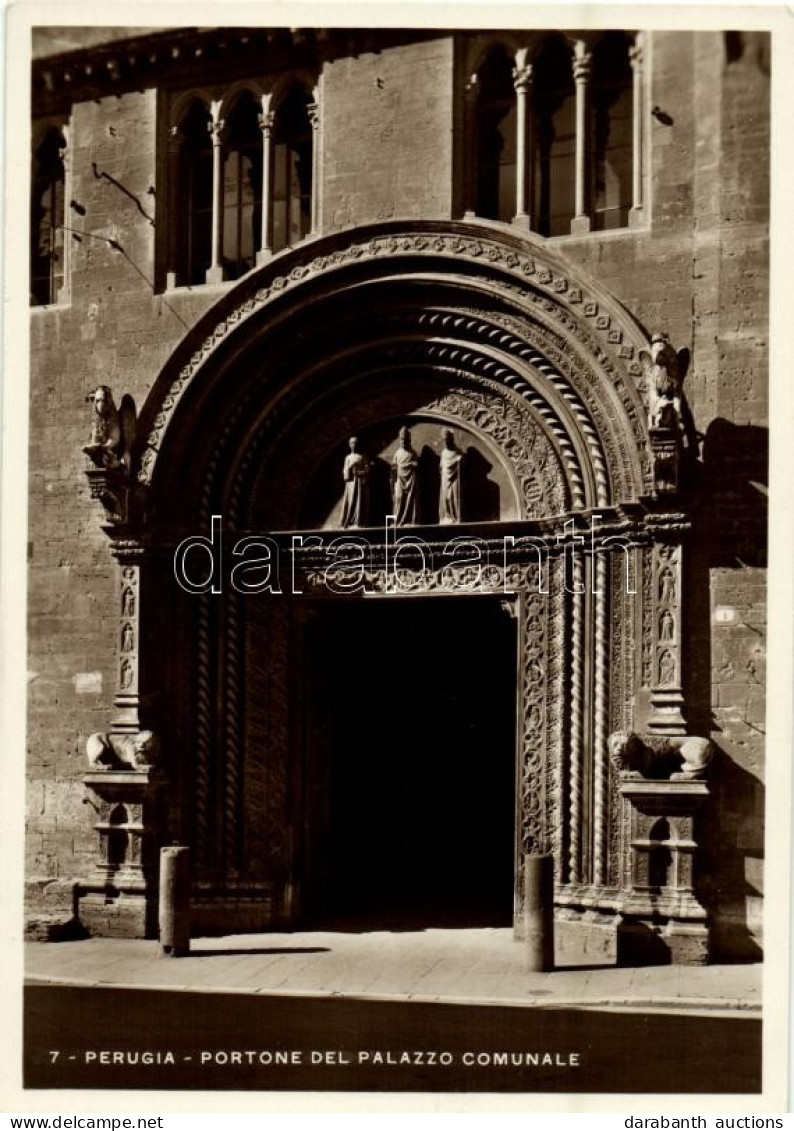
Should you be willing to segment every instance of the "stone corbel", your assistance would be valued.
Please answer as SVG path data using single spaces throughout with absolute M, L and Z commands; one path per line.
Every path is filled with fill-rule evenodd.
M 124 466 L 108 467 L 86 467 L 86 476 L 88 480 L 91 498 L 100 502 L 104 510 L 107 522 L 113 525 L 123 524 L 129 521 L 130 511 L 130 495 L 133 485 Z

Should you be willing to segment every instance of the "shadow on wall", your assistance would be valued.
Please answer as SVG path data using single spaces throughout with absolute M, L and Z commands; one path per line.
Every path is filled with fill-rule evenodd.
M 696 836 L 701 848 L 697 858 L 696 888 L 712 922 L 711 962 L 743 962 L 761 960 L 762 952 L 752 933 L 752 927 L 748 920 L 748 906 L 762 897 L 761 882 L 763 864 L 765 787 L 759 779 L 741 767 L 717 745 L 710 779 L 711 795 L 699 818 L 700 828 Z
M 698 525 L 705 533 L 709 551 L 709 565 L 713 567 L 766 566 L 767 551 L 768 479 L 768 429 L 756 426 L 738 426 L 718 417 L 709 426 L 704 438 L 700 496 L 698 506 Z
M 691 733 L 711 736 L 717 748 L 711 775 L 712 794 L 699 819 L 698 842 L 703 846 L 698 869 L 698 888 L 712 919 L 712 961 L 752 961 L 762 957 L 747 915 L 760 898 L 763 863 L 764 786 L 757 776 L 719 746 L 721 725 L 714 712 L 713 687 L 714 642 L 712 619 L 712 586 L 716 571 L 730 571 L 739 579 L 742 571 L 764 568 L 767 560 L 768 470 L 768 429 L 755 426 L 737 426 L 719 417 L 708 426 L 703 445 L 694 518 L 694 535 L 688 567 L 688 722 Z

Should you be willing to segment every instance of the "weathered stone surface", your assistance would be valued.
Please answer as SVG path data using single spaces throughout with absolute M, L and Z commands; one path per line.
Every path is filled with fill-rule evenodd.
M 661 329 L 692 353 L 683 388 L 696 428 L 705 438 L 687 597 L 686 641 L 690 732 L 711 736 L 718 748 L 714 795 L 701 837 L 703 860 L 698 877 L 713 925 L 713 956 L 756 955 L 760 941 L 764 802 L 763 769 L 765 602 L 765 506 L 767 413 L 768 75 L 752 44 L 727 54 L 722 34 L 657 32 L 649 36 L 651 86 L 648 103 L 662 108 L 673 124 L 648 118 L 649 212 L 645 223 L 626 231 L 548 241 L 572 263 L 609 289 L 648 330 Z M 139 411 L 167 359 L 220 296 L 212 287 L 155 295 L 149 282 L 162 276 L 156 228 L 143 213 L 152 209 L 159 227 L 167 223 L 166 200 L 158 191 L 157 91 L 152 87 L 79 100 L 73 108 L 69 198 L 85 210 L 75 228 L 117 241 L 124 254 L 99 238 L 72 241 L 69 304 L 32 311 L 29 509 L 29 773 L 27 863 L 31 906 L 43 915 L 52 901 L 69 916 L 71 883 L 91 873 L 96 851 L 95 814 L 83 801 L 84 748 L 89 735 L 109 730 L 117 673 L 117 597 L 101 507 L 92 503 L 83 471 L 86 418 L 84 397 L 100 383 L 131 396 Z M 449 218 L 455 215 L 459 166 L 452 35 L 328 59 L 323 80 L 322 233 L 393 217 Z M 98 898 L 85 919 L 104 932 L 146 931 L 139 909 L 104 908 Z M 244 922 L 258 926 L 267 916 L 260 907 L 244 905 Z M 124 184 L 126 194 L 95 173 L 93 165 Z M 206 923 L 222 923 L 224 914 L 207 910 Z M 699 940 L 674 946 L 698 954 Z

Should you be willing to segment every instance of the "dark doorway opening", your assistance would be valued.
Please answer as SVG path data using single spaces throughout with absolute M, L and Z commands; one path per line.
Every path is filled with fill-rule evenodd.
M 327 602 L 316 606 L 307 626 L 304 719 L 305 734 L 303 918 L 306 923 L 352 929 L 498 926 L 512 923 L 514 882 L 516 663 L 516 622 L 497 598 L 456 596 L 452 598 L 390 598 Z

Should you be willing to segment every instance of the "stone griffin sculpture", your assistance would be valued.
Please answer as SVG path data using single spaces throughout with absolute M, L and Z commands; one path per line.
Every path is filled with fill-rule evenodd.
M 681 392 L 683 381 L 682 360 L 673 348 L 668 335 L 656 332 L 652 337 L 650 352 L 645 350 L 640 352 L 640 359 L 644 366 L 649 393 L 650 407 L 650 428 L 678 430 L 682 419 Z
M 107 385 L 100 385 L 86 398 L 92 405 L 91 440 L 83 449 L 90 461 L 86 468 L 92 498 L 100 499 L 110 523 L 118 523 L 126 520 L 131 489 L 131 476 L 132 450 L 135 432 L 136 416 L 134 401 L 126 394 L 117 409 L 111 390 Z
M 696 452 L 696 440 L 692 419 L 682 394 L 682 388 L 690 357 L 689 351 L 685 349 L 675 352 L 667 334 L 657 333 L 652 336 L 650 351 L 641 349 L 639 356 L 643 365 L 648 392 L 650 437 L 653 454 L 654 484 L 657 495 L 673 495 L 679 490 L 679 475 L 684 456 Z
M 128 470 L 135 425 L 135 413 L 131 398 L 125 396 L 122 400 L 120 410 L 116 407 L 111 389 L 106 385 L 99 385 L 87 399 L 93 406 L 90 443 L 84 446 L 83 450 L 95 466 L 103 468 L 117 468 L 122 467 Z

